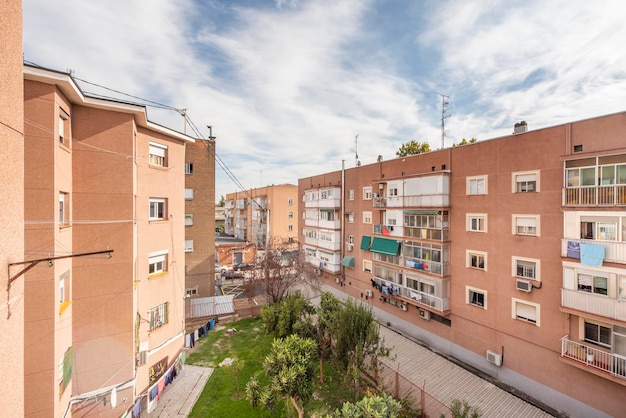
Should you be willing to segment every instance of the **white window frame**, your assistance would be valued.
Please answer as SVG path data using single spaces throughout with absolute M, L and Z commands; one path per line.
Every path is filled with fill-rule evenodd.
M 466 286 L 465 296 L 465 300 L 466 304 L 478 307 L 486 310 L 487 308 L 488 292 L 482 289 L 477 288 L 469 286 Z M 471 293 L 482 294 L 483 296 L 483 305 L 475 304 L 477 303 L 472 303 L 472 299 Z
M 373 271 L 373 264 L 371 260 L 364 259 L 363 262 L 363 271 L 370 273 Z
M 512 269 L 511 273 L 513 277 L 516 277 L 521 279 L 530 280 L 541 281 L 540 263 L 539 259 L 520 257 L 516 256 L 512 256 L 512 261 L 511 265 Z M 530 264 L 530 263 L 534 264 L 534 277 L 527 276 L 518 274 L 518 266 L 521 262 L 522 266 L 526 263 Z
M 466 184 L 466 195 L 486 195 L 488 192 L 488 175 L 482 175 L 480 176 L 473 176 L 467 177 Z
M 288 218 L 292 219 L 294 216 L 294 215 L 293 211 L 288 211 Z
M 194 190 L 191 188 L 185 188 L 185 199 L 186 201 L 190 201 L 194 199 Z
M 355 196 L 355 192 L 354 189 L 350 189 L 348 192 L 348 200 L 354 200 Z
M 190 175 L 193 174 L 193 163 L 189 162 L 185 162 L 185 173 L 186 175 Z
M 166 145 L 154 142 L 149 142 L 149 165 L 157 167 L 167 167 L 167 162 L 168 146 Z
M 67 137 L 70 133 L 65 131 L 67 131 L 69 127 L 69 116 L 67 112 L 61 108 L 59 108 L 59 124 L 58 128 L 59 138 L 59 143 L 67 146 L 69 141 Z
M 466 222 L 466 230 L 472 232 L 477 232 L 486 233 L 488 229 L 487 228 L 487 222 L 488 218 L 486 213 L 468 213 L 466 216 L 467 221 Z M 474 228 L 476 221 L 479 225 L 481 220 L 482 220 L 483 229 L 478 228 Z
M 288 231 L 291 232 L 293 231 L 293 226 L 294 225 L 290 224 L 288 226 Z
M 540 170 L 534 170 L 532 171 L 528 171 L 516 172 L 512 173 L 512 193 L 535 193 L 540 191 Z M 529 190 L 528 184 L 534 183 L 534 190 Z
M 608 297 L 608 296 L 611 291 L 610 287 L 612 283 L 610 272 L 582 270 L 578 270 L 575 277 L 576 281 L 576 288 L 578 292 Z M 597 279 L 604 279 L 604 286 L 597 286 Z M 589 281 L 589 290 L 580 287 L 582 284 L 586 284 Z M 602 289 L 602 291 L 598 291 L 598 289 Z
M 536 236 L 540 236 L 540 215 L 534 214 L 512 214 L 512 231 L 513 235 Z M 532 228 L 534 228 L 534 233 L 532 233 Z
M 370 211 L 364 211 L 362 212 L 363 216 L 363 223 L 366 224 L 372 224 L 372 212 Z
M 470 250 L 466 250 L 466 267 L 480 270 L 487 271 L 487 252 L 482 251 Z M 477 258 L 477 266 L 473 265 L 473 258 Z M 483 262 L 483 267 L 481 267 L 479 262 L 481 257 Z
M 194 241 L 192 240 L 186 239 L 184 244 L 185 248 L 184 249 L 186 253 L 193 252 L 194 250 Z
M 163 220 L 167 219 L 167 199 L 163 198 L 149 198 L 149 220 L 153 221 L 156 220 Z M 162 216 L 159 216 L 160 208 L 162 205 Z
M 60 191 L 59 194 L 59 219 L 58 219 L 60 227 L 70 226 L 69 212 L 70 208 L 69 193 L 64 192 Z
M 526 301 L 521 299 L 516 298 L 512 298 L 512 319 L 518 320 L 540 327 L 540 304 Z M 534 309 L 534 314 L 530 311 Z
M 348 235 L 348 244 L 350 245 L 354 245 L 354 235 Z
M 580 317 L 580 339 L 589 343 L 610 349 L 612 347 L 613 327 L 609 324 L 596 321 Z M 587 338 L 586 331 L 586 323 L 598 327 L 598 337 L 600 337 L 600 327 L 608 329 L 610 333 L 609 336 L 608 343 L 602 342 L 600 338 L 596 340 L 591 338 Z
M 363 187 L 363 200 L 372 200 L 372 187 L 370 186 L 366 186 L 368 187 Z
M 186 213 L 185 216 L 185 226 L 193 226 L 194 224 L 193 218 L 193 214 L 189 213 Z
M 390 187 L 387 192 L 387 196 L 389 197 L 393 197 L 398 196 L 398 188 L 396 187 Z
M 153 276 L 162 274 L 167 272 L 168 267 L 167 262 L 169 250 L 162 250 L 160 251 L 153 252 L 148 255 L 148 272 L 149 276 Z M 154 268 L 151 267 L 154 266 Z
M 198 288 L 196 287 L 192 288 L 187 288 L 186 291 L 186 297 L 190 297 L 198 295 Z
M 289 199 L 288 200 L 288 205 L 291 206 L 293 205 L 293 199 L 291 198 Z
M 60 275 L 59 282 L 59 303 L 62 304 L 71 301 L 71 286 L 70 271 L 68 270 Z

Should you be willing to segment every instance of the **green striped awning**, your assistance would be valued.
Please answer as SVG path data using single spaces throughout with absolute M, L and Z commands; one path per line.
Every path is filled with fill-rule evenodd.
M 440 211 L 436 210 L 403 210 L 404 214 L 415 215 L 436 215 L 440 213 Z
M 394 240 L 377 237 L 374 237 L 370 251 L 378 253 L 388 255 L 397 256 L 399 251 L 399 247 L 400 243 L 398 241 Z
M 365 250 L 370 250 L 371 242 L 371 237 L 369 236 L 365 236 L 365 234 L 362 238 L 360 246 L 360 249 Z
M 320 212 L 329 213 L 331 213 L 335 211 L 334 209 L 320 209 Z
M 354 267 L 355 265 L 355 257 L 351 256 L 345 256 L 342 260 L 341 264 L 346 267 Z

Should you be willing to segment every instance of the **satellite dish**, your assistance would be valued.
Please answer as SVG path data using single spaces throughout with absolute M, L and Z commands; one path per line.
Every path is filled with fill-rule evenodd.
M 116 388 L 113 388 L 111 392 L 110 402 L 111 406 L 111 408 L 115 408 L 117 404 L 117 393 Z

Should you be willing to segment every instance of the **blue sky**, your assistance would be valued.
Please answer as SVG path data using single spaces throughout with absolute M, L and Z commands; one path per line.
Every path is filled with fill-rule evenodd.
M 361 164 L 373 163 L 380 154 L 385 160 L 393 158 L 400 145 L 413 139 L 430 143 L 432 149 L 441 148 L 441 93 L 449 96 L 450 108 L 446 122 L 446 148 L 463 138 L 483 140 L 510 134 L 516 121 L 526 120 L 530 130 L 626 110 L 626 14 L 617 0 L 598 3 L 585 0 L 554 1 L 282 0 L 218 1 L 214 0 L 23 0 L 24 60 L 57 70 L 72 70 L 77 78 L 160 103 L 187 109 L 190 119 L 206 138 L 212 124 L 219 157 L 246 188 L 297 182 L 298 178 L 339 169 L 344 159 L 347 168 L 355 165 L 355 135 Z M 177 112 L 148 108 L 149 119 L 182 132 L 184 120 Z M 216 166 L 216 199 L 239 188 Z M 88 84 L 80 84 L 84 91 L 122 97 Z

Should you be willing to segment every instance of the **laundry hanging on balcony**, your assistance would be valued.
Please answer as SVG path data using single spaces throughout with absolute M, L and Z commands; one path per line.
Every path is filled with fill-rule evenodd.
M 602 266 L 603 261 L 605 256 L 604 246 L 595 244 L 580 243 L 580 256 L 581 264 L 589 266 Z

